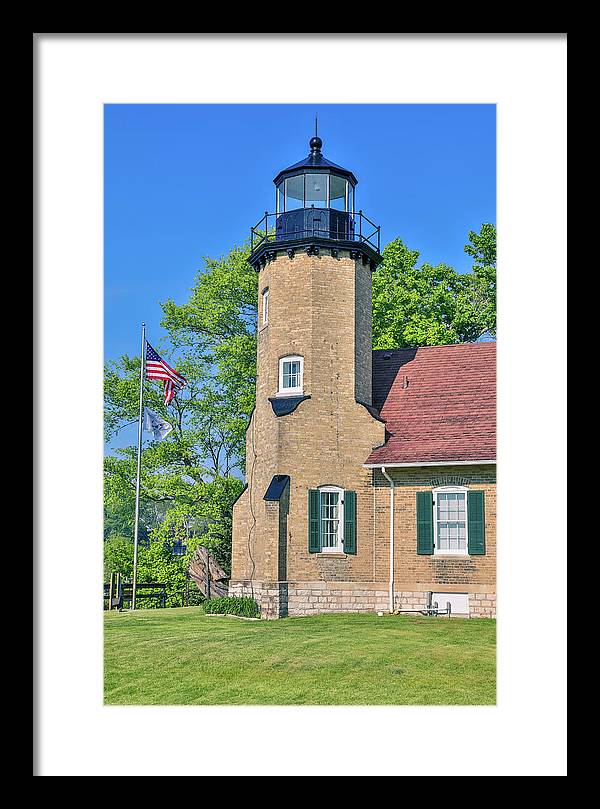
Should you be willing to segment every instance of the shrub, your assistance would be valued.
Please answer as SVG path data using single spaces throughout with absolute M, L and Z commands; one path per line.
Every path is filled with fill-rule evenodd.
M 221 613 L 229 614 L 252 618 L 260 616 L 260 609 L 258 603 L 253 599 L 249 597 L 231 596 L 208 599 L 204 602 L 204 608 L 205 612 L 210 614 Z

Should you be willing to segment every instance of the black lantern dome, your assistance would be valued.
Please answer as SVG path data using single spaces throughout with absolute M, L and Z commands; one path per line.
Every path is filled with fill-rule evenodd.
M 357 184 L 357 180 L 354 173 L 330 161 L 324 157 L 321 150 L 323 143 L 321 137 L 315 136 L 309 141 L 310 152 L 305 159 L 285 169 L 278 173 L 274 180 L 275 185 L 279 186 L 281 182 L 290 176 L 296 175 L 313 170 L 320 173 L 328 173 L 349 180 L 354 188 Z
M 347 213 L 354 213 L 354 198 L 357 179 L 352 172 L 330 161 L 324 157 L 321 150 L 322 144 L 321 138 L 315 135 L 309 142 L 311 151 L 305 159 L 281 171 L 274 179 L 276 190 L 276 210 L 279 215 L 295 210 L 313 208 L 338 210 Z
M 266 215 L 251 232 L 252 252 L 249 260 L 258 270 L 262 261 L 272 257 L 274 248 L 287 248 L 288 253 L 296 248 L 305 246 L 311 251 L 317 253 L 324 247 L 330 248 L 335 256 L 342 247 L 355 249 L 358 241 L 366 258 L 375 266 L 381 261 L 379 228 L 364 216 L 362 211 L 355 212 L 355 190 L 358 181 L 353 172 L 340 166 L 325 158 L 322 153 L 323 140 L 315 134 L 309 141 L 310 153 L 302 160 L 279 172 L 274 179 L 276 190 L 276 213 Z

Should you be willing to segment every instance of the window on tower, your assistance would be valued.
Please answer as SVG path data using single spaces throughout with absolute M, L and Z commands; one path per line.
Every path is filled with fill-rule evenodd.
M 280 359 L 279 364 L 279 386 L 278 395 L 301 395 L 303 392 L 303 357 L 297 356 L 288 356 Z
M 262 293 L 262 325 L 267 325 L 268 321 L 269 313 L 269 290 L 267 287 Z

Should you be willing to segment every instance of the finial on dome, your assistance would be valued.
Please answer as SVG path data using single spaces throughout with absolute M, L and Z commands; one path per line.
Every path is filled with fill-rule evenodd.
M 320 137 L 318 137 L 318 118 L 319 117 L 315 116 L 315 135 L 311 139 L 309 143 L 312 153 L 316 154 L 320 152 L 322 145 L 322 141 Z

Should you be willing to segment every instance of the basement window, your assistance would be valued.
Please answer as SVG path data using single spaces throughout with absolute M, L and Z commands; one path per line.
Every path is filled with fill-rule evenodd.
M 303 394 L 303 357 L 297 356 L 288 356 L 280 359 L 279 364 L 279 386 L 278 395 L 294 396 Z

